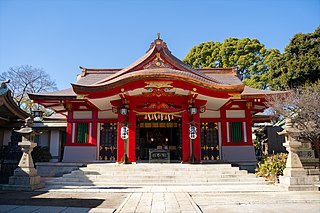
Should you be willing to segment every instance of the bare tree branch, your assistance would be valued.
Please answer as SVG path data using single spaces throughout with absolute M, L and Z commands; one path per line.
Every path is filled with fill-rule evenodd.
M 46 92 L 50 91 L 57 90 L 56 84 L 44 70 L 27 65 L 21 65 L 23 66 L 10 67 L 8 71 L 0 74 L 0 80 L 5 80 L 10 78 L 11 82 L 8 86 L 11 91 L 14 98 L 19 107 L 23 109 L 28 112 L 30 112 L 33 105 L 27 95 L 27 93 L 33 93 Z
M 319 157 L 320 129 L 320 82 L 318 83 L 301 88 L 286 94 L 276 95 L 268 97 L 268 101 L 267 105 L 272 109 L 275 116 L 278 117 L 286 117 L 291 119 L 296 127 L 301 130 L 299 137 L 300 139 L 311 142 L 315 150 L 317 156 Z

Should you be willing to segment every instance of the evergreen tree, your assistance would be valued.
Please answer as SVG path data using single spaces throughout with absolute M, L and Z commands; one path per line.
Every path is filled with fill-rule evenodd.
M 265 57 L 272 53 L 277 52 L 277 50 L 267 50 L 263 44 L 258 41 L 260 40 L 245 38 L 241 39 L 235 38 L 229 38 L 225 39 L 223 43 L 211 41 L 199 44 L 191 49 L 183 61 L 188 64 L 195 68 L 216 68 L 237 67 L 237 71 L 244 82 L 249 86 L 262 89 L 267 89 L 267 77 L 266 72 L 269 70 L 265 63 Z
M 317 82 L 320 78 L 320 26 L 313 33 L 309 33 L 305 34 L 299 33 L 295 35 L 291 40 L 289 44 L 285 49 L 285 53 L 281 54 L 277 52 L 265 62 L 269 67 L 269 84 L 271 89 L 280 90 L 296 88 L 302 86 L 306 83 L 312 83 Z

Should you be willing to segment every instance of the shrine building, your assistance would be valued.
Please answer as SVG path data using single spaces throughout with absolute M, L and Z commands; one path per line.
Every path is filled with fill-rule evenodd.
M 276 92 L 254 89 L 247 86 L 240 80 L 234 68 L 203 68 L 195 69 L 184 63 L 173 55 L 158 34 L 158 38 L 152 42 L 148 51 L 141 58 L 125 68 L 115 69 L 109 68 L 97 69 L 80 67 L 82 71 L 70 88 L 53 92 L 46 93 L 28 94 L 33 101 L 64 115 L 67 121 L 66 135 L 66 142 L 62 162 L 122 161 L 126 152 L 130 162 L 153 162 L 150 160 L 169 160 L 166 162 L 203 162 L 220 161 L 234 163 L 256 163 L 255 151 L 252 140 L 252 126 L 255 114 L 264 111 L 266 97 Z

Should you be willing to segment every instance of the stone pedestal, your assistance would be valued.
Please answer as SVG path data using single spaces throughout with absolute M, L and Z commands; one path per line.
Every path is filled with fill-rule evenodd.
M 26 191 L 30 191 L 44 187 L 44 186 L 40 181 L 40 176 L 38 176 L 33 162 L 31 153 L 33 149 L 37 144 L 33 142 L 33 131 L 26 121 L 26 126 L 17 131 L 22 135 L 22 142 L 17 143 L 21 147 L 23 154 L 19 163 L 18 168 L 14 170 L 14 175 L 9 178 L 9 184 L 1 187 L 2 189 L 7 190 Z
M 315 159 L 315 153 L 313 149 L 312 151 L 312 147 L 310 142 L 304 142 L 300 144 L 302 145 L 298 148 L 298 155 L 302 162 L 305 159 Z
M 286 164 L 286 167 L 283 172 L 283 176 L 279 176 L 280 186 L 290 191 L 317 191 L 317 187 L 313 186 L 311 178 L 307 176 L 307 172 L 303 167 L 298 154 L 298 149 L 301 145 L 301 142 L 298 142 L 296 139 L 299 132 L 293 126 L 290 120 L 287 120 L 287 125 L 286 129 L 279 133 L 281 135 L 285 135 L 286 142 L 283 144 L 288 152 L 288 156 Z
M 36 189 L 43 188 L 44 186 L 40 181 L 40 176 L 37 175 L 37 172 L 34 166 L 32 158 L 31 153 L 33 149 L 36 145 L 37 144 L 29 141 L 23 141 L 19 143 L 19 145 L 22 149 L 23 153 L 22 157 L 19 163 L 18 168 L 14 170 L 14 175 L 9 178 L 9 185 L 3 186 L 3 189 L 10 190 L 27 191 L 31 191 Z
M 295 152 L 297 149 L 301 144 L 300 142 L 295 142 L 297 141 L 291 142 L 289 141 L 283 144 L 286 147 L 289 152 L 286 167 L 283 172 L 283 176 L 279 176 L 280 185 L 285 188 L 289 191 L 315 191 L 317 188 L 312 185 L 313 181 L 312 180 L 307 174 L 306 170 L 303 167 L 299 158 L 298 154 Z

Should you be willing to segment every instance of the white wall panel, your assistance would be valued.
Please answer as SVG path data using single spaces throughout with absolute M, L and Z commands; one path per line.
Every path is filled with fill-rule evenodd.
M 50 137 L 50 153 L 54 159 L 51 161 L 58 161 L 59 153 L 60 136 L 60 131 L 58 130 L 51 130 Z
M 76 119 L 92 119 L 92 111 L 74 111 L 73 114 L 73 118 Z
M 229 118 L 245 118 L 245 111 L 243 110 L 226 110 L 226 117 Z

